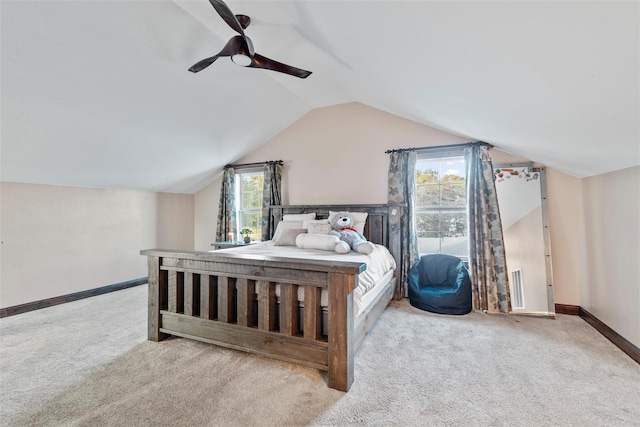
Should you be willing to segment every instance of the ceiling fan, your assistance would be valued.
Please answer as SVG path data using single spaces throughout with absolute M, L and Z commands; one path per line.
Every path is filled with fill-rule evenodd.
M 248 27 L 251 21 L 250 17 L 245 15 L 234 15 L 228 6 L 221 0 L 209 0 L 213 7 L 227 24 L 240 35 L 232 37 L 226 44 L 219 53 L 211 57 L 201 60 L 188 69 L 195 73 L 202 70 L 210 65 L 220 57 L 229 56 L 235 64 L 247 67 L 260 68 L 276 71 L 301 78 L 305 78 L 309 76 L 311 72 L 284 64 L 265 57 L 255 52 L 251 39 L 243 31 Z

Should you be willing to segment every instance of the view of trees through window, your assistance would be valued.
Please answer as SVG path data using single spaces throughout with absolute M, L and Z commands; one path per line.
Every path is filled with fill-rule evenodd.
M 262 196 L 264 177 L 263 172 L 254 172 L 237 173 L 236 178 L 236 193 L 237 213 L 236 217 L 238 222 L 237 227 L 238 233 L 245 228 L 251 229 L 250 237 L 254 240 L 261 240 L 262 204 Z
M 444 253 L 464 258 L 468 257 L 465 176 L 465 162 L 463 157 L 433 159 L 419 159 L 416 168 L 416 224 L 420 254 L 435 253 Z

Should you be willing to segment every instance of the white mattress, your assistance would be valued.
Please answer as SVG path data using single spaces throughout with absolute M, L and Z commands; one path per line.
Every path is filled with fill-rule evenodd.
M 373 301 L 374 301 L 378 294 L 385 289 L 384 285 L 388 283 L 392 279 L 394 274 L 394 270 L 389 270 L 379 281 L 377 285 L 364 294 L 358 296 L 358 292 L 354 292 L 354 318 L 357 318 L 357 316 L 361 310 L 369 305 Z
M 247 246 L 224 249 L 215 252 L 229 252 L 256 255 L 334 261 L 357 262 L 365 263 L 367 267 L 365 271 L 358 276 L 358 285 L 354 292 L 354 310 L 356 314 L 371 300 L 375 298 L 376 291 L 371 292 L 374 288 L 379 289 L 390 280 L 396 267 L 396 262 L 386 247 L 376 244 L 373 252 L 369 255 L 352 252 L 345 254 L 339 254 L 329 251 L 310 249 L 302 249 L 292 246 L 275 246 L 273 241 L 267 241 Z M 327 291 L 323 290 L 321 297 L 321 305 L 326 308 L 328 298 Z M 299 302 L 304 302 L 304 287 L 299 287 L 298 292 L 298 298 Z M 279 296 L 279 286 L 276 286 L 276 295 Z

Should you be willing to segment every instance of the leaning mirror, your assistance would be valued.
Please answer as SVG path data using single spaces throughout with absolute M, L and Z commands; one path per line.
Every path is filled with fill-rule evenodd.
M 503 230 L 511 299 L 513 313 L 520 314 L 555 316 L 555 309 L 553 295 L 549 234 L 547 210 L 546 177 L 544 168 L 535 167 L 530 163 L 494 165 L 494 175 Z

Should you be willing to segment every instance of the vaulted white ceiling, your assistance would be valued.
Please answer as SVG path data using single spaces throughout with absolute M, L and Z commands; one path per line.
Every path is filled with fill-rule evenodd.
M 258 147 L 314 108 L 356 101 L 473 140 L 484 140 L 512 154 L 531 159 L 580 178 L 640 164 L 640 9 L 637 1 L 300 1 L 227 1 L 234 13 L 248 14 L 253 21 L 246 31 L 261 55 L 314 72 L 305 80 L 270 71 L 237 67 L 225 57 L 198 74 L 186 72 L 190 65 L 219 51 L 234 33 L 206 0 L 174 1 L 57 1 L 1 0 L 1 12 L 2 181 L 122 188 L 192 193 L 206 185 L 227 164 Z

